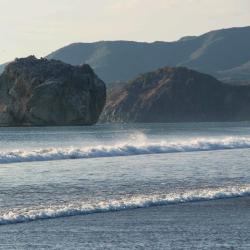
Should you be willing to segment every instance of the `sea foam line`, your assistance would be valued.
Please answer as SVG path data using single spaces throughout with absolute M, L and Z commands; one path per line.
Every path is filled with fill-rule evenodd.
M 15 163 L 22 162 L 47 161 L 73 159 L 95 158 L 106 157 L 131 156 L 134 155 L 159 154 L 166 153 L 189 152 L 202 151 L 218 150 L 235 149 L 250 148 L 250 138 L 244 137 L 225 137 L 220 139 L 202 138 L 171 141 L 161 141 L 152 143 L 148 141 L 129 143 L 120 143 L 110 146 L 105 145 L 105 146 L 100 145 L 98 146 L 78 148 L 70 147 L 72 148 L 50 148 L 26 151 L 19 150 L 8 152 L 0 152 L 0 164 Z
M 140 195 L 131 197 L 127 197 L 119 199 L 108 200 L 92 202 L 92 203 L 81 201 L 83 202 L 74 202 L 62 205 L 52 205 L 45 207 L 37 207 L 14 209 L 4 213 L 0 214 L 0 225 L 5 225 L 10 224 L 21 223 L 39 220 L 57 218 L 99 213 L 110 212 L 143 208 L 190 202 L 205 201 L 229 198 L 242 197 L 250 195 L 250 185 L 242 185 L 240 186 L 213 188 L 199 189 L 173 193 L 163 194 Z

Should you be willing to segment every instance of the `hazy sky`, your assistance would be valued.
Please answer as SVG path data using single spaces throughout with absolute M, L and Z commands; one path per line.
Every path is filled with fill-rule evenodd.
M 250 0 L 0 0 L 0 63 L 6 62 L 15 58 L 34 54 L 39 57 L 46 55 L 54 50 L 73 42 L 90 42 L 100 40 L 125 40 L 148 41 L 162 40 L 167 41 L 176 40 L 185 35 L 198 35 L 211 30 L 236 26 L 246 26 L 250 25 Z

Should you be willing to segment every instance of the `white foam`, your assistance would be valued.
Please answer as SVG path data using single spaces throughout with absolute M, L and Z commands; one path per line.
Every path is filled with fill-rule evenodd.
M 110 212 L 133 209 L 140 208 L 146 208 L 148 207 L 182 203 L 198 201 L 205 201 L 228 198 L 248 196 L 250 195 L 250 185 L 242 185 L 240 186 L 234 186 L 215 188 L 198 189 L 181 192 L 162 194 L 140 195 L 131 197 L 127 197 L 115 200 L 109 200 L 90 202 L 73 202 L 62 205 L 53 205 L 41 207 L 20 208 L 11 210 L 2 214 L 0 212 L 0 225 L 26 222 L 38 220 L 64 217 L 97 213 Z
M 132 142 L 118 143 L 112 146 L 102 145 L 90 147 L 76 148 L 73 147 L 69 148 L 49 148 L 36 150 L 24 151 L 21 150 L 8 152 L 0 152 L 0 164 L 23 162 L 42 161 L 62 160 L 69 159 L 97 158 L 102 157 L 130 156 L 134 155 L 155 154 L 185 152 L 232 149 L 250 148 L 250 137 L 225 137 L 223 138 L 215 138 L 217 139 L 207 138 L 189 139 L 183 140 L 167 141 L 151 142 L 143 138 L 143 140 L 133 140 Z

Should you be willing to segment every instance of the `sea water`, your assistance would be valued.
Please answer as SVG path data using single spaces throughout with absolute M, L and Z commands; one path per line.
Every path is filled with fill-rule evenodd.
M 145 214 L 153 208 L 167 207 L 175 205 L 177 208 L 183 204 L 200 203 L 204 202 L 209 203 L 218 200 L 234 200 L 250 196 L 250 173 L 249 169 L 250 151 L 250 123 L 198 123 L 176 124 L 113 124 L 97 125 L 90 127 L 54 127 L 20 128 L 0 128 L 0 248 L 7 249 L 6 245 L 2 245 L 6 237 L 11 241 L 11 233 L 1 239 L 1 232 L 18 227 L 22 224 L 32 227 L 44 221 L 58 221 L 63 218 L 81 218 L 85 216 L 101 214 L 105 217 L 120 211 L 136 211 L 137 215 Z M 22 245 L 23 249 L 28 249 L 28 245 Z M 19 244 L 15 242 L 12 247 Z

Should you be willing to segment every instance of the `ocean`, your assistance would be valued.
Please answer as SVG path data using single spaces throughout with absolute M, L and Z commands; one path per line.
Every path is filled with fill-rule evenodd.
M 163 124 L 99 124 L 88 127 L 46 127 L 0 128 L 0 249 L 159 249 L 250 249 L 250 122 L 240 123 L 195 123 Z

